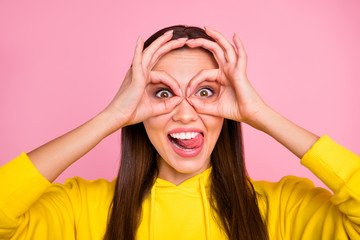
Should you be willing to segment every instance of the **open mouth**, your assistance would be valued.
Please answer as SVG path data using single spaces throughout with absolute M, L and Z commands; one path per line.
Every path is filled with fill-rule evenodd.
M 168 134 L 168 138 L 175 152 L 179 155 L 183 157 L 193 157 L 200 153 L 201 150 L 204 143 L 204 134 L 200 131 L 172 131 L 172 132 Z

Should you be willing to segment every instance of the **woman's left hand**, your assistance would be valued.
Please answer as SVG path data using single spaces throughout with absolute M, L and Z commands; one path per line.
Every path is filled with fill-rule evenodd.
M 225 38 L 222 34 L 212 29 L 206 28 L 206 33 L 210 36 L 214 38 L 216 42 L 201 38 L 189 40 L 185 43 L 191 48 L 202 47 L 212 52 L 219 66 L 219 69 L 203 70 L 196 75 L 189 83 L 186 95 L 188 100 L 199 113 L 218 116 L 237 121 L 244 122 L 256 128 L 256 116 L 266 105 L 259 95 L 251 85 L 247 77 L 246 71 L 247 63 L 247 57 L 243 45 L 235 33 L 233 39 L 236 49 Z M 195 89 L 202 81 L 216 81 L 222 86 L 216 102 L 209 102 L 192 96 Z

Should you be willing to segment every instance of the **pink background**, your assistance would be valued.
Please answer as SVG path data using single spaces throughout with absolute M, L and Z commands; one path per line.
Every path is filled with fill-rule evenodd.
M 319 135 L 326 134 L 355 153 L 360 154 L 359 142 L 360 98 L 358 92 L 360 88 L 360 14 L 360 3 L 356 1 L 279 1 L 228 1 L 185 1 L 66 1 L 0 1 L 0 166 L 23 152 L 27 152 L 85 122 L 104 108 L 114 96 L 130 64 L 136 40 L 139 35 L 146 38 L 159 29 L 170 25 L 181 24 L 202 26 L 207 25 L 219 30 L 229 38 L 236 31 L 242 40 L 249 57 L 248 77 L 266 102 L 276 110 L 303 127 Z M 244 125 L 245 152 L 249 172 L 252 178 L 276 181 L 286 175 L 296 175 L 310 178 L 318 186 L 324 185 L 299 163 L 298 159 L 268 135 Z M 84 157 L 66 170 L 56 181 L 61 183 L 67 178 L 77 175 L 89 180 L 100 178 L 112 179 L 116 176 L 119 164 L 119 133 L 117 132 L 104 140 Z

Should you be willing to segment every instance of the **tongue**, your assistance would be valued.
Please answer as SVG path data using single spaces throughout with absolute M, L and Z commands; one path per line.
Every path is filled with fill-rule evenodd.
M 200 147 L 203 143 L 204 139 L 202 134 L 199 133 L 195 138 L 189 139 L 177 139 L 173 138 L 173 141 L 178 145 L 182 147 L 187 149 L 191 149 Z

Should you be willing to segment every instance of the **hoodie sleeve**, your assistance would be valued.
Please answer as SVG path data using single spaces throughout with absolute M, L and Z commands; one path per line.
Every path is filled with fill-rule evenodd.
M 18 240 L 33 239 L 100 239 L 103 233 L 107 214 L 105 201 L 111 199 L 110 196 L 111 191 L 107 180 L 103 179 L 88 181 L 78 177 L 67 179 L 64 184 L 55 183 L 51 183 L 44 177 L 39 172 L 29 159 L 26 153 L 22 153 L 20 156 L 0 167 L 0 239 L 14 239 Z
M 360 239 L 360 157 L 335 142 L 326 135 L 322 136 L 302 158 L 301 163 L 311 171 L 331 189 L 332 193 L 322 188 L 318 188 L 308 179 L 291 176 L 284 177 L 277 183 L 271 183 L 263 181 L 254 184 L 255 188 L 259 190 L 259 206 L 262 211 L 263 216 L 268 225 L 270 239 Z

